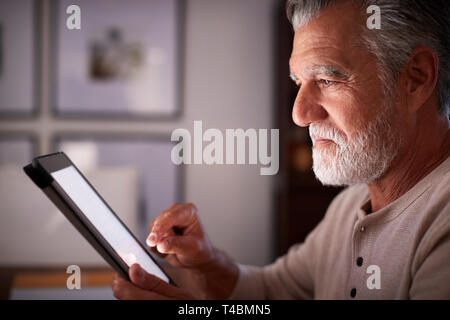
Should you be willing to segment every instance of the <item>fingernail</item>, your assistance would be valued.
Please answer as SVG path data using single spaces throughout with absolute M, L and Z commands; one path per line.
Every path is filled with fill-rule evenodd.
M 146 241 L 147 245 L 152 247 L 156 245 L 156 234 L 152 232 L 153 233 L 150 233 Z
M 164 239 L 164 240 L 158 243 L 157 247 L 158 251 L 162 253 L 166 253 L 168 249 L 169 245 L 168 243 L 168 239 Z

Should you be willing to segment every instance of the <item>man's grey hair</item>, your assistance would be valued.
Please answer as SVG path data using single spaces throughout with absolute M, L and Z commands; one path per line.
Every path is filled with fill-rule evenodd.
M 381 29 L 368 30 L 364 24 L 362 41 L 377 59 L 380 70 L 380 76 L 386 90 L 393 89 L 394 84 L 404 65 L 409 59 L 410 55 L 414 49 L 420 46 L 426 46 L 432 49 L 437 55 L 439 60 L 438 71 L 438 77 L 436 87 L 440 112 L 448 117 L 450 108 L 450 6 L 450 0 L 287 0 L 287 14 L 294 30 L 306 24 L 323 10 L 340 2 L 351 1 L 360 7 L 367 16 L 366 9 L 371 5 L 376 5 L 380 8 L 381 16 Z

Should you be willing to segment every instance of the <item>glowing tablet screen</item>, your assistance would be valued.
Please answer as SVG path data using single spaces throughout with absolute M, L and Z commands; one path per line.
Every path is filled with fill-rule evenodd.
M 116 216 L 111 211 L 108 207 L 73 166 L 71 166 L 51 173 L 52 176 L 98 231 L 130 268 L 133 263 L 139 263 L 147 272 L 157 276 L 167 282 L 169 282 L 168 278 L 155 263 L 137 242 L 133 237 L 123 226 Z

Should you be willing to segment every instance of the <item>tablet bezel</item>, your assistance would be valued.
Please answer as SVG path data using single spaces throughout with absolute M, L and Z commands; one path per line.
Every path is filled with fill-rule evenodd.
M 72 200 L 52 176 L 51 173 L 68 167 L 73 166 L 75 169 L 112 213 L 123 227 L 156 265 L 168 278 L 170 284 L 176 285 L 173 280 L 158 263 L 149 252 L 129 229 L 120 218 L 86 178 L 82 173 L 64 152 L 59 152 L 37 157 L 33 159 L 31 164 L 23 168 L 27 174 L 43 191 L 47 196 L 58 208 L 83 236 L 110 265 L 119 275 L 130 281 L 128 274 L 129 267 L 85 215 Z

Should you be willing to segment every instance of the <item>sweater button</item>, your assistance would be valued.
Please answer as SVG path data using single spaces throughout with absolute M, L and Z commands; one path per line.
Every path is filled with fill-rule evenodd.
M 356 288 L 352 288 L 350 294 L 350 295 L 353 299 L 356 295 Z
M 363 225 L 362 227 L 361 225 L 360 232 L 364 232 L 365 231 L 365 227 Z
M 362 266 L 363 262 L 363 258 L 362 257 L 358 257 L 356 261 L 357 266 L 360 267 Z

